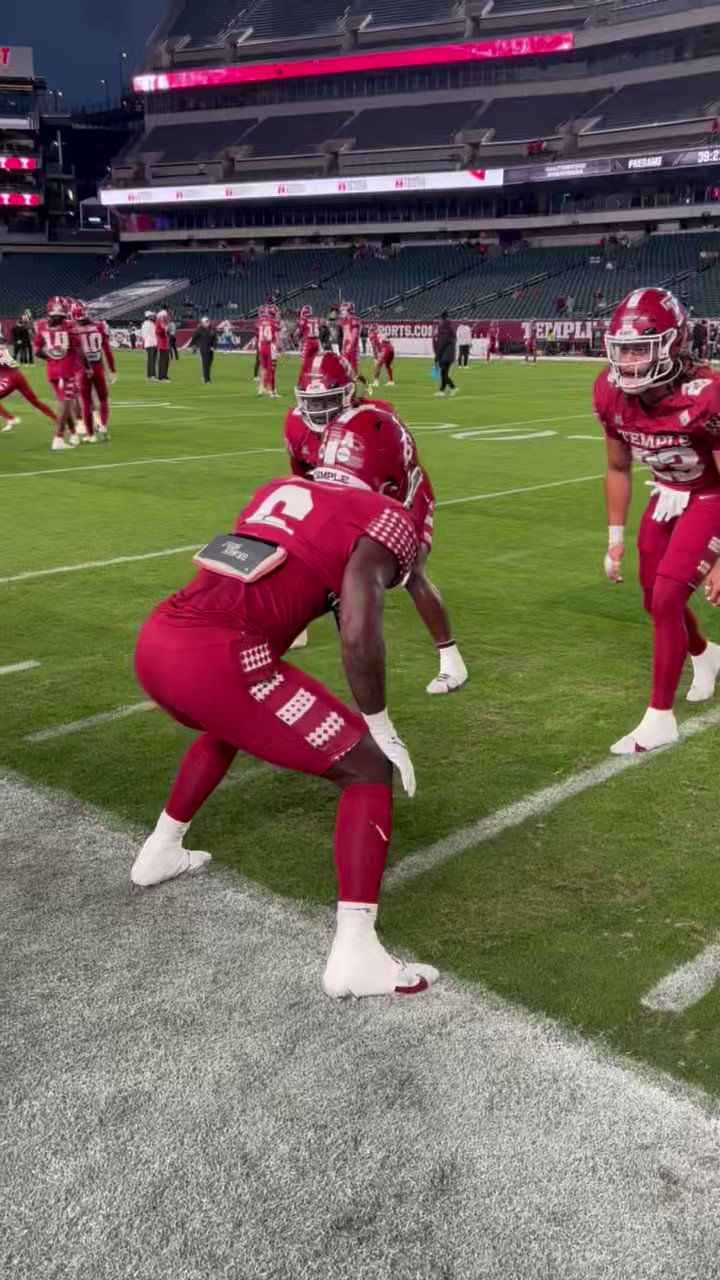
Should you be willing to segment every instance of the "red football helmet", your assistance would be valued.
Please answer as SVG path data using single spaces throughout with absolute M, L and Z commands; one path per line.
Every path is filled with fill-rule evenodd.
M 87 311 L 85 303 L 79 300 L 75 300 L 71 302 L 70 313 L 72 319 L 79 322 L 87 319 Z
M 411 434 L 396 417 L 384 410 L 368 405 L 358 405 L 345 412 L 325 429 L 320 445 L 318 465 L 313 474 L 313 480 L 364 488 L 388 495 L 401 503 L 405 502 L 414 483 L 414 473 L 417 467 L 415 446 Z
M 350 406 L 355 392 L 355 375 L 348 361 L 333 352 L 326 351 L 317 355 L 301 373 L 296 390 L 296 397 L 301 417 L 312 430 L 322 432 L 337 415 Z
M 312 313 L 310 305 L 304 304 L 300 309 L 299 315 L 301 319 L 309 319 Z
M 60 296 L 54 296 L 49 301 L 46 309 L 48 317 L 66 318 L 69 314 L 70 308 L 70 299 Z
M 620 304 L 613 315 L 605 338 L 606 352 L 612 368 L 612 376 L 617 386 L 627 394 L 637 394 L 649 388 L 669 383 L 677 374 L 680 357 L 688 344 L 688 320 L 685 310 L 672 293 L 663 289 L 651 287 L 634 291 Z

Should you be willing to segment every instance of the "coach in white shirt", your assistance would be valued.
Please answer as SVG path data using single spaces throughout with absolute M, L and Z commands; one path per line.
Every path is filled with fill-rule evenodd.
M 146 353 L 147 367 L 147 379 L 156 380 L 157 348 L 157 340 L 155 326 L 155 316 L 154 312 L 146 311 L 145 318 L 142 326 L 141 333 L 144 348 Z
M 458 348 L 458 367 L 467 367 L 472 343 L 472 333 L 470 328 L 465 322 L 458 325 L 456 333 Z

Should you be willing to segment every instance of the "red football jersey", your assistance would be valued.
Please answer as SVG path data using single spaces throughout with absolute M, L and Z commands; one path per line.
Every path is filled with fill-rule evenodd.
M 95 321 L 88 319 L 75 322 L 75 327 L 82 350 L 91 365 L 102 364 L 104 354 L 111 368 L 114 366 L 109 340 L 108 328 L 104 321 Z
M 202 568 L 187 586 L 159 607 L 180 624 L 228 626 L 245 638 L 240 662 L 246 672 L 267 670 L 307 625 L 328 610 L 328 592 L 340 595 L 346 566 L 360 538 L 369 537 L 389 549 L 398 564 L 394 586 L 408 574 L 417 554 L 417 537 L 411 516 L 399 503 L 370 490 L 285 477 L 262 486 L 237 518 L 234 532 L 284 547 L 289 554 L 284 562 L 252 584 Z M 248 666 L 247 654 L 258 652 L 253 666 Z
M 36 327 L 34 342 L 35 352 L 39 355 L 45 355 L 48 381 L 74 378 L 82 367 L 80 340 L 76 334 L 74 322 L 66 319 L 58 325 L 50 326 L 47 320 L 41 320 Z
M 359 344 L 361 321 L 358 316 L 352 315 L 342 320 L 342 331 L 343 335 L 342 350 L 342 354 L 352 353 L 358 350 Z
M 627 395 L 615 385 L 610 368 L 604 370 L 596 380 L 593 393 L 593 406 L 608 438 L 622 441 L 632 452 L 634 458 L 650 467 L 655 480 L 670 488 L 695 491 L 720 488 L 720 478 L 714 456 L 716 450 L 720 455 L 720 375 L 709 369 L 689 369 L 683 381 L 655 405 L 646 408 L 638 395 Z
M 258 350 L 265 349 L 275 351 L 279 339 L 280 331 L 280 326 L 276 320 L 270 318 L 258 320 L 256 328 L 256 337 Z
M 434 529 L 435 495 L 429 476 L 424 467 L 418 463 L 422 476 L 409 509 L 415 525 L 419 543 L 424 544 L 430 549 L 432 549 Z
M 308 338 L 318 338 L 319 334 L 319 329 L 322 322 L 319 317 L 312 316 L 303 317 L 299 322 L 298 329 L 298 337 L 301 347 Z
M 291 468 L 294 474 L 302 476 L 310 469 L 317 465 L 320 442 L 322 438 L 322 432 L 313 431 L 302 418 L 299 408 L 295 407 L 289 411 L 286 416 L 284 428 L 284 440 L 290 458 Z
M 391 363 L 394 359 L 395 353 L 393 344 L 388 339 L 380 339 L 379 345 L 376 349 L 376 359 Z

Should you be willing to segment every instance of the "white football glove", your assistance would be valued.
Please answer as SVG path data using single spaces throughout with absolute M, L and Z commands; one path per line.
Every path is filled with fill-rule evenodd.
M 414 768 L 407 749 L 399 737 L 389 717 L 387 710 L 378 713 L 364 716 L 365 721 L 372 736 L 378 746 L 383 753 L 399 771 L 404 789 L 408 796 L 412 797 L 416 790 L 416 782 Z
M 109 379 L 110 385 L 114 385 L 117 380 L 117 373 L 112 371 L 109 375 Z

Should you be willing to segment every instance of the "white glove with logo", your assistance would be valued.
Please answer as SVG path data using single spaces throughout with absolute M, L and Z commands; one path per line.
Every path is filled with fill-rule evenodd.
M 416 787 L 415 772 L 407 748 L 399 738 L 386 709 L 382 712 L 363 716 L 373 738 L 382 752 L 399 771 L 404 789 L 411 798 L 415 793 Z

